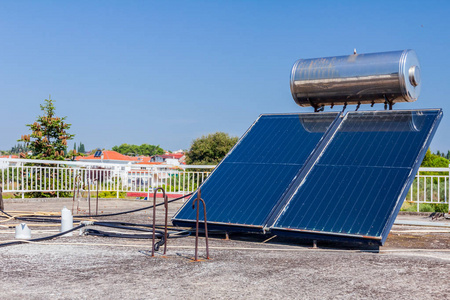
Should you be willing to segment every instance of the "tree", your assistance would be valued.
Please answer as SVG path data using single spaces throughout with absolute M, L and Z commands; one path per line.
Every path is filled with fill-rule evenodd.
M 230 137 L 227 133 L 221 132 L 216 132 L 216 133 L 205 136 L 198 138 L 193 141 L 189 150 L 186 154 L 186 164 L 211 165 L 218 164 L 238 141 L 238 137 Z
M 449 160 L 436 154 L 434 154 L 429 150 L 427 150 L 426 154 L 422 162 L 421 167 L 443 167 L 447 168 L 449 165 Z
M 38 117 L 36 121 L 32 124 L 25 125 L 33 132 L 29 135 L 23 135 L 19 141 L 25 142 L 25 145 L 32 151 L 32 155 L 28 158 L 45 159 L 63 159 L 65 151 L 67 148 L 67 141 L 73 139 L 74 135 L 67 133 L 67 130 L 71 128 L 71 124 L 65 123 L 66 117 L 59 118 L 55 114 L 54 100 L 49 97 L 49 99 L 45 99 L 44 105 L 40 105 L 40 109 L 43 111 L 43 115 Z
M 160 155 L 165 153 L 165 151 L 158 145 L 143 144 L 139 146 L 138 145 L 122 144 L 120 146 L 116 146 L 112 147 L 112 150 L 120 153 L 126 155 L 133 155 L 131 156 L 143 155 L 147 156 Z
M 78 153 L 85 153 L 85 148 L 84 144 L 80 142 L 79 146 L 78 147 Z
M 20 144 L 20 143 L 11 148 L 11 150 L 7 151 L 3 151 L 7 154 L 18 154 L 22 153 L 27 152 L 29 151 L 28 147 L 24 144 Z

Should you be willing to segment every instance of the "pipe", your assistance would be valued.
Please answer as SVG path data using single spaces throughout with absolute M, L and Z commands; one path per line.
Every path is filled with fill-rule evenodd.
M 114 216 L 136 212 L 153 208 L 153 204 L 145 207 L 127 211 L 115 213 L 106 214 L 89 216 L 87 215 L 80 215 L 76 217 L 78 218 L 101 217 L 105 217 Z M 191 196 L 193 194 L 191 193 L 179 197 L 166 202 L 171 203 Z M 59 215 L 50 215 L 45 217 L 49 218 L 58 218 L 61 216 Z M 1 210 L 0 211 L 7 215 L 11 217 L 14 217 Z M 164 205 L 164 203 L 160 203 L 155 206 L 159 206 Z M 14 219 L 21 220 L 21 218 L 20 218 L 16 218 Z M 29 216 L 32 217 L 34 216 Z
M 34 242 L 47 240 L 55 238 L 66 234 L 79 229 L 87 225 L 85 224 L 81 224 L 77 226 L 72 228 L 72 229 L 53 235 L 45 237 L 32 239 L 28 240 L 19 241 L 15 241 L 6 243 L 0 244 L 0 248 L 1 247 L 12 245 L 20 244 L 28 242 Z

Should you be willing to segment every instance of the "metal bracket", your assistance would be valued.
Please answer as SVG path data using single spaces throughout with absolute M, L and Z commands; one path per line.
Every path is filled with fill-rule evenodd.
M 394 102 L 389 100 L 385 94 L 384 97 L 385 101 L 384 105 L 384 109 L 387 110 L 389 104 L 389 110 L 392 110 L 393 109 L 393 105 L 395 104 Z
M 315 106 L 314 107 L 315 112 L 320 112 L 324 111 L 324 105 L 323 105 L 319 107 Z

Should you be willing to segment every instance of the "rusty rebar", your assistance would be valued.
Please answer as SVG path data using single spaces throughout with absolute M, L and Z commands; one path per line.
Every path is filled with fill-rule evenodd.
M 155 245 L 156 225 L 156 201 L 157 191 L 160 190 L 163 192 L 164 205 L 166 213 L 165 214 L 165 223 L 164 244 L 164 254 L 166 254 L 167 244 L 167 228 L 168 208 L 168 202 L 166 194 L 164 188 L 160 187 L 159 187 L 154 191 L 153 204 L 153 226 L 152 247 L 152 257 L 154 257 Z
M 206 244 L 206 259 L 210 259 L 209 254 L 208 236 L 207 223 L 206 205 L 204 200 L 201 197 L 201 189 L 199 189 L 197 193 L 197 197 L 193 202 L 192 208 L 195 209 L 195 206 L 197 202 L 196 221 L 196 230 L 195 251 L 195 261 L 199 261 L 198 258 L 198 245 L 199 225 L 199 202 L 201 201 L 203 205 L 204 215 L 205 240 Z

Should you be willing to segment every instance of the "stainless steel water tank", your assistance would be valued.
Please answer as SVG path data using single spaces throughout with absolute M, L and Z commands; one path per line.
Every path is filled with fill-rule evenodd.
M 392 104 L 396 102 L 415 102 L 420 94 L 420 66 L 414 50 L 405 50 L 379 53 L 357 54 L 345 56 L 309 59 L 301 59 L 295 62 L 291 72 L 290 86 L 292 95 L 297 104 L 304 107 L 311 106 L 317 108 L 328 105 L 362 104 L 385 103 L 386 100 Z

